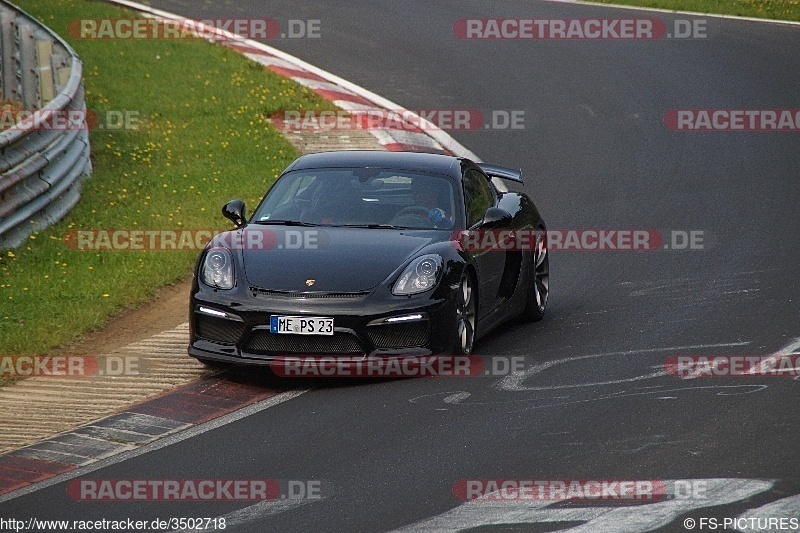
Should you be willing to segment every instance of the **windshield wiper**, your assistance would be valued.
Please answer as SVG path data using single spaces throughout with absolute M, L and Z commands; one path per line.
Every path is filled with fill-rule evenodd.
M 268 219 L 264 220 L 254 221 L 253 223 L 261 225 L 275 225 L 296 226 L 316 227 L 318 224 L 311 223 L 307 222 L 290 220 L 273 220 Z
M 365 228 L 372 229 L 414 229 L 407 227 L 403 226 L 399 226 L 388 224 L 343 224 L 338 226 L 339 227 Z

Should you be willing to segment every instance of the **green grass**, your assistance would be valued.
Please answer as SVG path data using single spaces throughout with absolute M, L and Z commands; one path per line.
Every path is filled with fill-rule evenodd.
M 79 251 L 64 245 L 67 232 L 83 229 L 226 229 L 233 226 L 220 215 L 220 207 L 232 198 L 243 198 L 251 209 L 297 153 L 265 118 L 282 109 L 333 109 L 332 105 L 292 81 L 277 76 L 227 48 L 198 40 L 75 40 L 66 33 L 71 19 L 136 16 L 103 3 L 80 0 L 17 0 L 17 4 L 68 40 L 83 60 L 87 107 L 103 115 L 105 111 L 127 110 L 138 113 L 138 131 L 92 131 L 90 135 L 94 171 L 84 185 L 81 201 L 61 223 L 35 234 L 18 249 L 0 251 L 0 354 L 43 354 L 103 325 L 110 317 L 148 299 L 156 289 L 188 275 L 197 256 L 197 251 Z
M 800 21 L 800 0 L 591 0 L 595 2 L 659 8 L 674 10 L 697 12 L 782 20 Z

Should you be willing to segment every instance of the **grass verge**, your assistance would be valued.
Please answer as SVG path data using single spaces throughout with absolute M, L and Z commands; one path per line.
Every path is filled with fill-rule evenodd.
M 719 14 L 748 17 L 794 21 L 800 21 L 800 0 L 591 0 L 600 3 L 659 8 L 682 11 Z
M 67 29 L 70 20 L 82 18 L 131 18 L 137 15 L 100 2 L 81 0 L 16 0 L 18 5 L 68 40 L 83 60 L 87 107 L 101 117 L 121 111 L 137 129 L 90 131 L 93 173 L 84 185 L 81 201 L 61 223 L 35 234 L 18 249 L 0 251 L 0 355 L 43 354 L 102 325 L 112 316 L 149 298 L 155 290 L 189 274 L 198 251 L 82 251 L 65 245 L 65 237 L 76 230 L 139 230 L 226 229 L 232 226 L 220 214 L 220 206 L 232 198 L 243 198 L 251 209 L 283 169 L 298 155 L 294 149 L 270 124 L 267 117 L 281 110 L 333 109 L 332 104 L 294 82 L 278 76 L 229 49 L 200 40 L 82 40 L 70 38 Z

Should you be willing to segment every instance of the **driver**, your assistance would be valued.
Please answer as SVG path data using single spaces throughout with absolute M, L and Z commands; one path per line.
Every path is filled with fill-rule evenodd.
M 417 177 L 411 182 L 411 191 L 415 204 L 428 210 L 427 217 L 437 228 L 444 228 L 448 229 L 453 227 L 452 215 L 445 210 L 442 206 L 449 206 L 446 184 L 440 179 L 424 179 Z

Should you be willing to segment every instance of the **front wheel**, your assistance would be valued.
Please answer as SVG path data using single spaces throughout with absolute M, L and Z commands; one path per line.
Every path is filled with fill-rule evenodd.
M 231 369 L 233 365 L 225 362 L 212 359 L 200 358 L 198 356 L 197 360 L 205 366 L 207 370 L 214 371 L 219 371 Z
M 476 316 L 476 302 L 472 279 L 468 273 L 464 271 L 460 281 L 456 297 L 456 337 L 454 345 L 455 350 L 455 355 L 468 355 L 472 352 L 475 334 Z
M 529 281 L 527 295 L 526 307 L 522 315 L 522 319 L 527 322 L 534 322 L 539 321 L 543 318 L 547 304 L 549 292 L 549 255 L 547 247 L 546 239 L 543 235 L 537 241 L 536 247 L 531 258 L 533 273 Z

